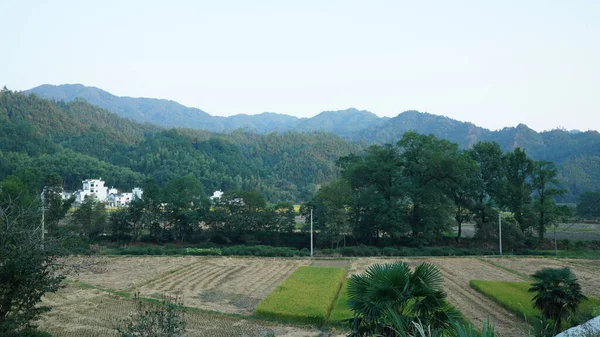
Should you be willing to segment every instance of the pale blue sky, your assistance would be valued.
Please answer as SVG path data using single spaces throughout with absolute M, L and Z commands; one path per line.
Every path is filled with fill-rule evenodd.
M 568 129 L 600 129 L 600 0 L 442 1 L 216 1 L 24 1 L 0 0 L 0 84 L 14 90 L 25 90 L 41 84 L 81 83 L 98 87 L 121 96 L 165 98 L 202 109 L 214 115 L 251 114 L 269 111 L 301 116 L 312 116 L 324 110 L 336 110 L 354 107 L 371 111 L 381 116 L 394 116 L 405 110 L 415 109 L 470 122 L 492 129 L 524 123 L 537 130 L 564 127 Z

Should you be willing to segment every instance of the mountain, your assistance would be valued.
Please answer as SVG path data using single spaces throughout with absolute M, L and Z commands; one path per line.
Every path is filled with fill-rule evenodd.
M 246 129 L 260 133 L 293 131 L 323 131 L 345 136 L 371 126 L 375 126 L 388 119 L 379 117 L 372 113 L 355 109 L 350 109 L 339 111 L 327 111 L 311 118 L 299 118 L 287 115 L 267 112 L 254 115 L 240 114 L 228 117 L 213 116 L 199 109 L 186 107 L 176 102 L 162 99 L 122 97 L 114 95 L 101 89 L 77 84 L 50 85 L 46 84 L 24 91 L 28 93 L 34 93 L 41 97 L 58 101 L 70 102 L 81 98 L 93 105 L 105 109 L 130 120 L 142 123 L 151 123 L 165 127 L 179 127 L 201 129 L 216 132 L 225 132 L 240 129 Z

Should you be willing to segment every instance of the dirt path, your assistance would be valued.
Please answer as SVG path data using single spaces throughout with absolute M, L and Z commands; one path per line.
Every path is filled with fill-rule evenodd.
M 519 277 L 472 258 L 436 258 L 434 259 L 425 259 L 417 262 L 429 262 L 435 264 L 441 271 L 444 277 L 444 286 L 448 296 L 448 301 L 453 305 L 479 329 L 487 319 L 494 325 L 498 336 L 505 337 L 517 337 L 524 336 L 528 327 L 517 317 L 470 287 L 469 281 L 473 279 L 507 281 L 524 281 Z

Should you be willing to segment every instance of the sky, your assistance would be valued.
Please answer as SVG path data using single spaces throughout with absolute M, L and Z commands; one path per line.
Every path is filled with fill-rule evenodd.
M 100 88 L 120 96 L 165 98 L 221 116 L 275 112 L 309 118 L 325 110 L 340 110 L 353 107 L 370 111 L 380 116 L 395 116 L 405 110 L 418 110 L 470 122 L 494 130 L 523 123 L 538 131 L 559 128 L 600 131 L 600 0 L 408 1 L 303 0 L 299 1 L 177 1 L 54 1 L 0 0 L 0 85 L 13 90 L 26 90 L 42 84 L 79 83 Z

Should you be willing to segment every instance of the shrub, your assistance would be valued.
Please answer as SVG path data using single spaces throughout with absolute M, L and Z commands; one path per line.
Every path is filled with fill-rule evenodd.
M 145 303 L 141 301 L 138 294 L 135 295 L 136 305 L 136 312 L 128 319 L 121 321 L 117 329 L 118 333 L 122 337 L 176 337 L 183 336 L 186 330 L 187 324 L 185 314 L 185 308 L 180 298 L 177 297 L 164 299 L 157 303 Z

